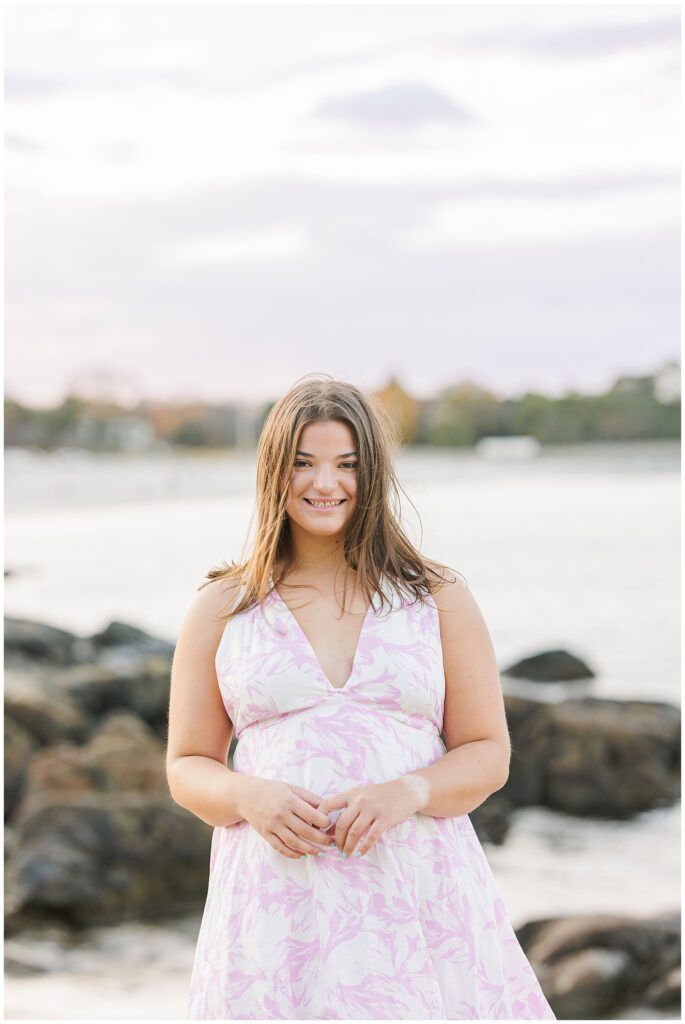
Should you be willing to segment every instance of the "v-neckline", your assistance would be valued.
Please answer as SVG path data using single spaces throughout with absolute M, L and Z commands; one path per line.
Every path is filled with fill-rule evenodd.
M 294 624 L 309 650 L 315 663 L 319 678 L 333 691 L 340 692 L 347 689 L 357 671 L 361 644 L 371 613 L 375 611 L 375 595 L 367 609 L 358 637 L 351 670 L 349 676 L 341 686 L 334 685 L 325 673 L 318 657 L 307 635 L 292 611 L 283 599 L 270 578 L 271 592 L 283 607 L 291 620 Z

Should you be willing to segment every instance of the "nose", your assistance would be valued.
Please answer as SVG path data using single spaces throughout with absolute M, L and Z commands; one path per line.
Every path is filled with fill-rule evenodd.
M 322 494 L 327 494 L 333 492 L 337 486 L 334 471 L 329 467 L 321 464 L 316 470 L 314 483 L 316 490 Z

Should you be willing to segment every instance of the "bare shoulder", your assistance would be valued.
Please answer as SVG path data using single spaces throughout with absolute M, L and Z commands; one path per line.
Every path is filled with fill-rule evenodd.
M 228 579 L 220 578 L 201 584 L 192 599 L 186 615 L 185 625 L 210 637 L 221 633 L 226 621 L 226 617 L 232 609 L 238 597 L 239 587 L 238 583 Z
M 433 591 L 432 595 L 439 612 L 450 612 L 464 609 L 474 600 L 467 581 L 460 573 L 441 563 L 425 558 L 425 563 L 440 576 L 440 581 Z

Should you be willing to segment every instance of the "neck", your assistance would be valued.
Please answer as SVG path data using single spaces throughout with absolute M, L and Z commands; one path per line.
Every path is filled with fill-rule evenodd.
M 293 565 L 294 570 L 310 573 L 324 577 L 334 577 L 337 573 L 344 572 L 347 568 L 343 547 L 343 534 L 321 538 L 301 529 L 298 525 L 290 522 Z

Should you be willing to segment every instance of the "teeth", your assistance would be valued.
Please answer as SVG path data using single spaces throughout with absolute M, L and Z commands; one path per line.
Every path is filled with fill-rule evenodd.
M 310 499 L 305 499 L 311 504 L 316 507 L 328 507 L 335 506 L 341 503 L 341 500 L 335 501 L 324 502 L 320 502 L 314 501 Z

